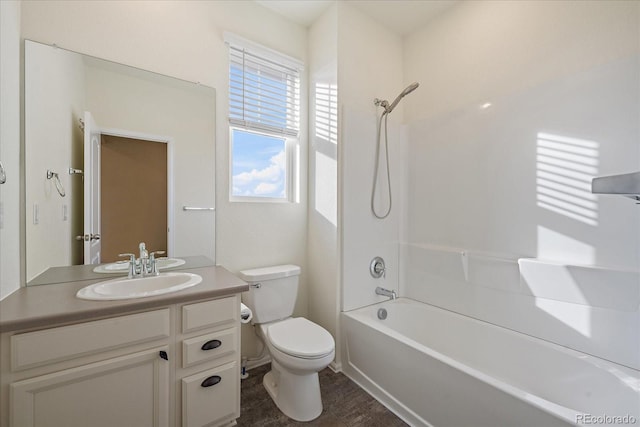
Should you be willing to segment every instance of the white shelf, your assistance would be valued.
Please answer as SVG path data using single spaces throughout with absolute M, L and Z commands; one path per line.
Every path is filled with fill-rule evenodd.
M 607 176 L 593 178 L 592 183 L 592 193 L 597 194 L 606 194 L 621 195 L 629 197 L 640 202 L 640 172 L 631 173 Z

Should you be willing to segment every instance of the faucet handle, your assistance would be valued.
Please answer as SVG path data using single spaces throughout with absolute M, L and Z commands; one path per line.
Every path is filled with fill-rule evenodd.
M 158 269 L 157 266 L 157 261 L 155 256 L 156 254 L 161 255 L 165 254 L 167 252 L 163 251 L 155 251 L 150 253 L 149 258 L 148 273 L 155 276 L 159 275 Z
M 135 262 L 135 254 L 129 253 L 121 253 L 123 254 L 118 254 L 118 257 L 130 257 L 130 262 Z
M 119 257 L 130 257 L 129 262 L 129 267 L 128 278 L 132 278 L 136 277 L 137 273 L 136 272 L 136 259 L 135 254 L 129 253 L 125 253 L 121 254 L 118 254 Z
M 384 260 L 380 257 L 376 257 L 371 260 L 370 266 L 370 273 L 372 277 L 377 278 L 383 277 L 386 278 L 386 268 Z
M 160 250 L 158 251 L 154 251 L 149 254 L 149 256 L 151 259 L 155 259 L 155 256 L 158 255 L 162 255 L 166 254 L 166 251 Z

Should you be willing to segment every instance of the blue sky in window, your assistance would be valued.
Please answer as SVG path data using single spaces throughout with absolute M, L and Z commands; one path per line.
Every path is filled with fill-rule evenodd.
M 286 166 L 285 139 L 267 136 L 241 130 L 233 129 L 232 178 L 232 196 L 266 197 L 275 198 L 285 198 Z

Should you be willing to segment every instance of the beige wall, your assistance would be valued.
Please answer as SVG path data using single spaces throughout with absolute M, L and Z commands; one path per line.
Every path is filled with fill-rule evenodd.
M 82 260 L 72 260 L 72 245 L 78 246 L 72 235 L 82 234 L 82 211 L 77 212 L 73 209 L 72 201 L 81 202 L 83 189 L 80 176 L 67 174 L 68 167 L 82 168 L 82 132 L 78 126 L 86 107 L 85 68 L 81 57 L 71 52 L 36 43 L 29 43 L 25 50 L 25 118 L 25 184 L 26 282 L 30 281 L 50 267 L 70 265 Z M 56 171 L 66 195 L 62 198 L 58 193 L 53 179 L 47 179 L 46 170 Z M 34 208 L 38 210 L 38 224 L 34 219 Z M 63 206 L 67 211 L 67 219 L 62 218 Z
M 87 60 L 87 108 L 93 115 L 98 127 L 114 129 L 155 137 L 169 142 L 170 164 L 168 174 L 172 177 L 173 203 L 168 212 L 169 220 L 173 219 L 173 233 L 169 235 L 173 243 L 173 251 L 169 256 L 184 256 L 203 255 L 215 260 L 215 214 L 211 212 L 187 212 L 182 210 L 182 206 L 215 206 L 215 170 L 209 166 L 215 163 L 215 122 L 210 118 L 215 117 L 216 91 L 210 88 L 149 73 L 139 73 L 134 70 L 111 70 L 109 66 Z M 127 248 L 121 248 L 120 252 L 137 252 L 137 245 Z M 169 247 L 154 247 L 147 245 L 148 250 L 167 250 Z
M 250 203 L 228 203 L 229 160 L 228 155 L 228 66 L 227 49 L 223 41 L 223 31 L 229 31 L 306 62 L 307 30 L 252 2 L 244 1 L 191 2 L 187 1 L 146 2 L 134 1 L 93 1 L 89 2 L 61 1 L 31 1 L 22 3 L 22 37 L 46 43 L 54 43 L 69 49 L 214 87 L 217 91 L 216 138 L 216 188 L 217 262 L 233 271 L 260 266 L 284 263 L 294 263 L 302 266 L 303 274 L 296 312 L 302 315 L 307 313 L 306 272 L 306 231 L 307 199 L 304 191 L 299 204 Z M 301 106 L 301 189 L 307 187 L 307 121 L 306 74 L 303 74 Z M 243 354 L 250 355 L 254 350 L 252 334 L 244 332 L 243 337 Z M 193 185 L 211 186 L 206 181 Z
M 339 290 L 337 229 L 338 225 L 337 212 L 338 193 L 337 176 L 337 148 L 338 103 L 335 97 L 338 82 L 337 43 L 337 5 L 333 5 L 309 28 L 309 76 L 310 86 L 309 125 L 310 131 L 308 239 L 308 265 L 309 319 L 321 325 L 333 335 L 339 346 L 337 316 L 339 309 Z M 340 352 L 336 351 L 338 364 Z
M 21 279 L 20 267 L 21 263 L 20 234 L 20 181 L 21 177 L 20 164 L 20 1 L 0 1 L 0 159 L 6 170 L 8 181 L 0 186 L 0 300 L 19 288 Z

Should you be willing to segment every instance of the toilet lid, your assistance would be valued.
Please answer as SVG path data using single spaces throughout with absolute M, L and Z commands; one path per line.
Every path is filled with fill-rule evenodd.
M 334 340 L 330 333 L 320 326 L 304 318 L 290 318 L 277 323 L 269 327 L 267 332 L 272 345 L 279 350 L 290 355 L 303 358 L 311 358 L 323 356 L 328 354 L 334 350 Z

